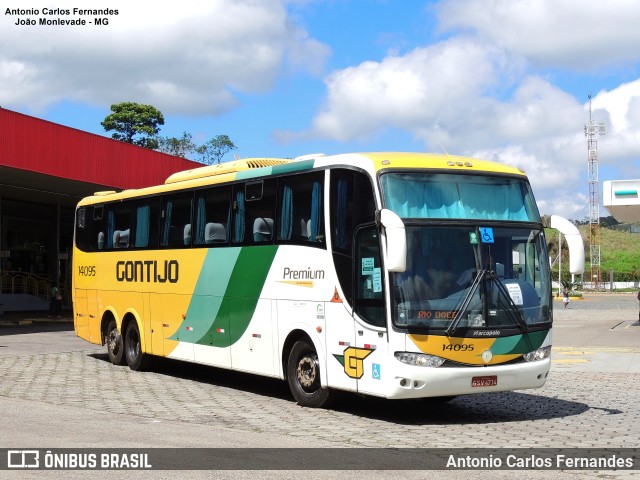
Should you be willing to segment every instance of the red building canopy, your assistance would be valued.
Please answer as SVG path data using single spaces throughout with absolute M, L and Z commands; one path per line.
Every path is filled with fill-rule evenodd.
M 138 188 L 163 183 L 167 177 L 176 172 L 202 166 L 199 163 L 114 140 L 8 110 L 0 108 L 0 166 L 76 181 L 118 189 Z M 6 184 L 8 179 L 3 173 L 0 182 Z

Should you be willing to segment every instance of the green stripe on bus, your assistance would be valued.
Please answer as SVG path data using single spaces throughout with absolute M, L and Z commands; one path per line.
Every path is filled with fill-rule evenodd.
M 203 263 L 194 291 L 195 296 L 205 295 L 224 296 L 227 289 L 229 280 L 242 250 L 240 246 L 230 248 L 215 248 L 209 249 Z
M 236 180 L 245 180 L 254 178 L 295 172 L 298 171 L 309 170 L 313 168 L 314 164 L 314 160 L 303 160 L 305 161 L 293 162 L 284 164 L 241 171 L 236 173 Z
M 541 346 L 548 334 L 548 330 L 543 330 L 526 334 L 497 338 L 491 347 L 491 350 L 494 355 L 523 354 L 536 350 Z
M 195 329 L 197 339 L 195 343 L 219 347 L 227 347 L 235 343 L 245 332 L 253 316 L 261 292 L 278 248 L 277 246 L 262 246 L 258 247 L 210 249 L 203 264 L 187 313 L 185 323 Z M 170 338 L 177 340 L 184 329 L 181 325 L 177 333 Z
M 241 252 L 241 247 L 233 247 L 235 248 L 209 249 L 205 258 L 186 314 L 186 318 L 182 323 L 176 333 L 169 338 L 173 340 L 178 340 L 185 324 L 195 328 L 199 331 L 210 328 L 216 323 L 231 275 Z
M 302 160 L 304 161 L 293 162 L 291 163 L 274 166 L 272 170 L 272 174 L 280 174 L 289 173 L 297 171 L 308 170 L 312 169 L 314 165 L 315 160 Z
M 236 180 L 242 180 L 251 179 L 256 177 L 260 177 L 267 176 L 271 175 L 273 167 L 262 167 L 258 168 L 240 171 L 236 173 Z

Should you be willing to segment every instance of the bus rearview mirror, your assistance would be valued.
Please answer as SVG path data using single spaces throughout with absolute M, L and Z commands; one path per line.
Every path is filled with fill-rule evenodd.
M 392 211 L 387 209 L 383 209 L 376 212 L 376 217 L 377 223 L 383 227 L 386 240 L 385 251 L 385 261 L 388 272 L 404 272 L 406 268 L 407 244 L 404 224 L 399 216 Z

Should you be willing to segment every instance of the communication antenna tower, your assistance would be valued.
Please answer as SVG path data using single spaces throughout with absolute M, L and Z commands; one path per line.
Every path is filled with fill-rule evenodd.
M 590 269 L 591 279 L 595 289 L 599 289 L 601 282 L 600 228 L 599 198 L 598 160 L 597 143 L 597 136 L 606 134 L 606 125 L 603 123 L 597 123 L 592 119 L 591 98 L 589 94 L 589 121 L 584 127 L 584 132 L 587 139 L 588 157 L 589 210 L 590 238 Z

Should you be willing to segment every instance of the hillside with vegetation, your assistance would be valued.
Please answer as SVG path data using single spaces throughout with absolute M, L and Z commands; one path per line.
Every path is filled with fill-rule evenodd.
M 610 281 L 610 275 L 613 270 L 613 282 L 640 282 L 640 233 L 633 232 L 640 230 L 637 226 L 617 223 L 610 217 L 601 218 L 600 235 L 601 264 L 602 280 L 606 282 Z M 588 222 L 576 225 L 581 234 L 585 247 L 585 270 L 584 281 L 587 281 L 590 268 L 589 246 L 590 240 L 590 227 Z M 554 229 L 545 229 L 545 232 L 549 254 L 552 260 L 556 260 L 558 253 L 558 231 Z M 563 236 L 562 243 L 562 280 L 571 280 L 568 270 L 569 262 L 569 254 L 566 242 Z M 558 278 L 558 261 L 552 268 L 554 280 Z

